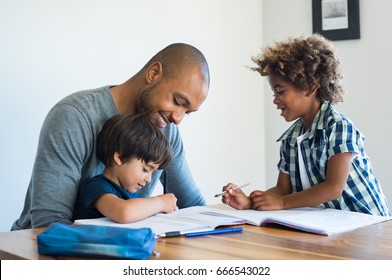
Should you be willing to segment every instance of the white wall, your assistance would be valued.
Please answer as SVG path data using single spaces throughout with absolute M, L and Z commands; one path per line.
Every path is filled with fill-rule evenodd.
M 334 41 L 343 67 L 343 79 L 346 92 L 344 102 L 336 106 L 339 111 L 349 117 L 366 136 L 365 148 L 371 159 L 374 171 L 382 186 L 391 207 L 392 205 L 392 187 L 391 166 L 392 150 L 389 146 L 389 142 L 392 137 L 391 107 L 392 102 L 391 85 L 390 87 L 391 75 L 392 55 L 391 50 L 392 40 L 390 28 L 392 24 L 392 18 L 390 14 L 392 7 L 392 2 L 387 0 L 366 1 L 360 0 L 360 19 L 361 39 L 355 40 Z M 312 33 L 311 0 L 263 0 L 263 16 L 264 44 L 301 34 L 308 34 Z M 290 125 L 282 119 L 272 103 L 272 94 L 265 80 L 265 139 L 266 147 L 265 151 L 266 169 L 266 181 L 268 186 L 273 186 L 276 182 L 279 143 L 274 142 Z
M 212 196 L 225 184 L 230 181 L 241 183 L 250 181 L 257 186 L 262 185 L 265 177 L 264 156 L 262 80 L 244 67 L 250 63 L 250 56 L 257 52 L 262 44 L 262 5 L 260 0 L 222 0 L 209 1 L 155 0 L 144 1 L 120 0 L 105 1 L 71 0 L 52 1 L 48 0 L 18 0 L 12 1 L 0 0 L 0 125 L 1 129 L 0 142 L 0 175 L 2 182 L 0 189 L 0 231 L 8 231 L 13 221 L 18 217 L 23 205 L 25 193 L 29 182 L 41 124 L 49 109 L 61 98 L 75 91 L 123 82 L 140 69 L 152 55 L 170 43 L 183 42 L 193 44 L 204 52 L 210 64 L 211 80 L 210 94 L 199 112 L 190 115 L 180 126 L 186 147 L 188 161 L 208 203 L 220 202 Z

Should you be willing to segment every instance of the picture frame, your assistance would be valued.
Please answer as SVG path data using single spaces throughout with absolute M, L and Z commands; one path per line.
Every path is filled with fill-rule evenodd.
M 312 0 L 312 11 L 313 29 L 313 33 L 318 33 L 331 40 L 339 40 L 360 39 L 360 27 L 359 4 L 359 0 Z

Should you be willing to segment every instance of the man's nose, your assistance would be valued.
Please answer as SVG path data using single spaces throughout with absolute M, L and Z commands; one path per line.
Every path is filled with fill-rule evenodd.
M 174 112 L 172 113 L 171 117 L 173 122 L 177 125 L 179 125 L 181 123 L 184 118 L 186 113 L 185 110 L 180 110 L 182 111 Z

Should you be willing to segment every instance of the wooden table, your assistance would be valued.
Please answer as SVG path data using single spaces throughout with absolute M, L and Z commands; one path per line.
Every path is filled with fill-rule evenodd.
M 160 252 L 160 256 L 151 256 L 150 259 L 157 260 L 237 260 L 244 259 L 287 260 L 291 259 L 310 260 L 349 259 L 365 260 L 384 259 L 392 260 L 392 220 L 348 232 L 327 237 L 298 231 L 282 227 L 259 227 L 247 225 L 243 225 L 243 233 L 235 233 L 187 238 L 183 237 L 157 239 L 156 251 Z M 32 229 L 0 233 L 0 259 L 73 259 L 68 257 L 39 255 L 37 249 L 36 236 L 45 229 Z

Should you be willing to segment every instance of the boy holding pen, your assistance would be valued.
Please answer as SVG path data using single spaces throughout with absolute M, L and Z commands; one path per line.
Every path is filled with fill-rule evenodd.
M 105 216 L 118 223 L 128 223 L 141 220 L 159 212 L 169 213 L 177 209 L 175 196 L 171 193 L 145 198 L 140 197 L 137 191 L 150 181 L 152 173 L 159 168 L 163 168 L 169 164 L 171 160 L 170 146 L 166 138 L 159 128 L 154 125 L 149 118 L 139 114 L 140 115 L 117 115 L 106 121 L 97 138 L 97 156 L 105 166 L 104 173 L 88 180 L 80 189 L 75 208 L 74 219 L 84 219 L 97 218 Z
M 279 168 L 279 173 L 276 186 L 264 191 L 253 191 L 248 198 L 241 189 L 233 190 L 236 186 L 230 183 L 222 188 L 228 193 L 222 197 L 222 202 L 238 209 L 275 210 L 314 206 L 319 206 L 383 216 L 390 216 L 389 207 L 380 185 L 373 172 L 370 160 L 364 149 L 364 136 L 350 120 L 335 110 L 332 104 L 342 101 L 342 93 L 340 63 L 336 55 L 332 43 L 320 35 L 314 34 L 307 37 L 302 36 L 277 43 L 263 49 L 260 55 L 251 59 L 258 65 L 251 70 L 259 72 L 261 76 L 267 76 L 273 93 L 273 102 L 285 120 L 294 123 L 277 141 L 281 141 Z

